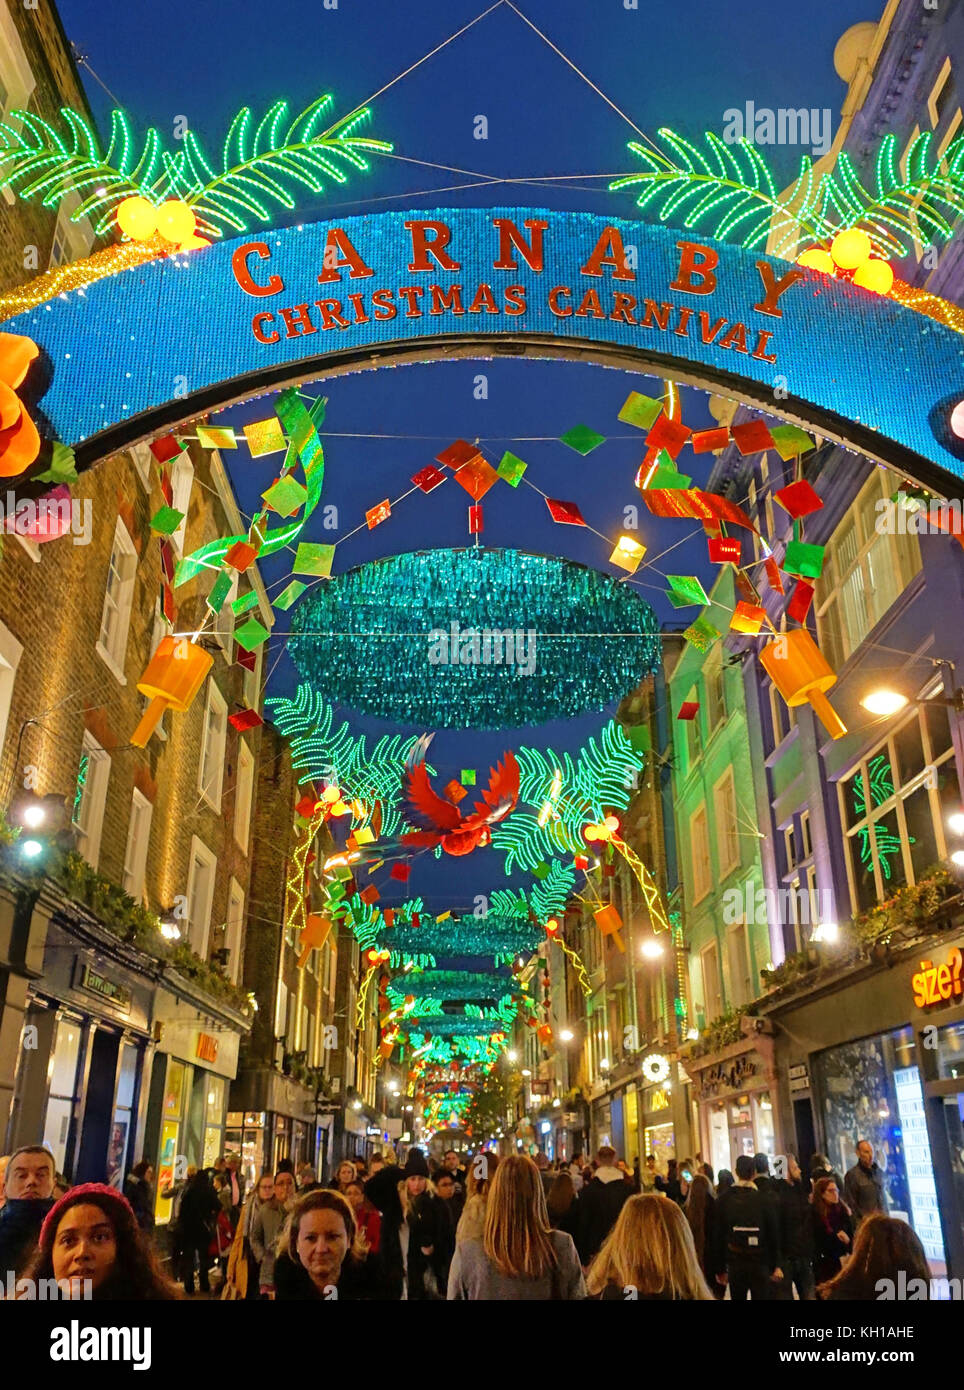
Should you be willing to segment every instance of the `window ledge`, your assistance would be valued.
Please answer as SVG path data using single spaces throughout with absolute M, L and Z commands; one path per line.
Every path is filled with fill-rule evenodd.
M 211 809 L 220 815 L 221 809 L 221 797 L 219 796 L 217 800 L 214 800 L 203 786 L 199 786 L 199 793 L 200 799 L 208 805 Z
M 123 670 L 116 662 L 112 655 L 99 639 L 95 644 L 95 650 L 121 685 L 126 686 L 128 682 L 125 674 Z

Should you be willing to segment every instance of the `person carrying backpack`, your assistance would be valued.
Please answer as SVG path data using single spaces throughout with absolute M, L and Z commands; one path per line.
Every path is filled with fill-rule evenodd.
M 748 1295 L 755 1301 L 765 1301 L 771 1297 L 774 1283 L 782 1280 L 779 1219 L 777 1206 L 758 1191 L 754 1181 L 754 1159 L 748 1155 L 740 1155 L 736 1160 L 736 1183 L 717 1200 L 717 1268 L 726 1269 L 720 1280 L 729 1284 L 731 1301 L 744 1301 Z

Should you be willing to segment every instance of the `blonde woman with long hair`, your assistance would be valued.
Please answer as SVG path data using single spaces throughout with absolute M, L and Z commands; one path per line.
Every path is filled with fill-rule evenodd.
M 468 1239 L 481 1240 L 483 1236 L 487 1199 L 500 1160 L 495 1153 L 483 1152 L 471 1159 L 468 1166 L 466 1201 L 456 1229 L 456 1244 Z
M 449 1271 L 448 1300 L 493 1300 L 510 1301 L 569 1300 L 587 1297 L 581 1267 L 571 1236 L 550 1226 L 541 1174 L 532 1161 L 525 1156 L 511 1156 L 500 1161 L 489 1189 L 482 1238 L 465 1239 L 457 1246 Z
M 612 1231 L 606 1239 L 587 1274 L 587 1285 L 590 1295 L 599 1295 L 604 1301 L 619 1300 L 713 1301 L 713 1296 L 700 1269 L 691 1229 L 680 1206 L 664 1195 L 633 1195 L 625 1203 Z

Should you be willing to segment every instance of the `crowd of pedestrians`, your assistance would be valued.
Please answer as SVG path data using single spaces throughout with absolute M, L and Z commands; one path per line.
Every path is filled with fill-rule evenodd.
M 70 1188 L 56 1172 L 53 1156 L 42 1146 L 27 1146 L 0 1163 L 0 1279 L 54 1279 L 71 1297 L 171 1299 L 195 1293 L 247 1300 L 665 1300 L 875 1299 L 880 1280 L 931 1280 L 922 1246 L 908 1223 L 889 1217 L 882 1178 L 869 1143 L 859 1142 L 854 1166 L 841 1179 L 822 1155 L 815 1155 L 806 1176 L 791 1155 L 783 1177 L 772 1174 L 767 1155 L 740 1155 L 733 1168 L 716 1173 L 697 1156 L 660 1167 L 652 1154 L 631 1171 L 607 1145 L 588 1163 L 580 1156 L 553 1166 L 546 1157 L 446 1154 L 436 1162 L 414 1147 L 400 1165 L 392 1154 L 340 1162 L 326 1187 L 309 1164 L 282 1163 L 247 1189 L 236 1155 L 225 1155 L 210 1169 L 191 1169 L 159 1194 L 171 1202 L 166 1259 L 154 1228 L 154 1173 L 147 1160 L 134 1165 L 122 1188 L 88 1183 Z

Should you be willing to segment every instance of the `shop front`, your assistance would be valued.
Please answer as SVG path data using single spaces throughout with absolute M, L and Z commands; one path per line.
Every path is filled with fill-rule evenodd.
M 881 1171 L 890 1214 L 909 1223 L 918 1235 L 935 1276 L 964 1276 L 964 992 L 961 967 L 964 936 L 948 934 L 889 957 L 840 971 L 803 997 L 773 1005 L 767 1013 L 779 1025 L 777 1052 L 781 1073 L 789 1078 L 781 1100 L 787 1135 L 794 1136 L 804 1163 L 814 1149 L 824 1153 L 841 1176 L 856 1163 L 856 1142 L 868 1139 Z
M 229 1086 L 237 1071 L 240 1038 L 245 1022 L 201 1011 L 193 1002 L 160 989 L 155 1000 L 154 1023 L 156 1047 L 148 1107 L 146 1156 L 153 1159 L 155 1170 L 155 1218 L 160 1225 L 170 1222 L 171 1198 L 162 1194 L 186 1175 L 187 1167 L 210 1168 L 225 1150 Z
M 688 1058 L 686 1062 L 698 1111 L 699 1152 L 716 1173 L 723 1169 L 734 1172 L 737 1157 L 759 1153 L 775 1156 L 778 1151 L 777 1116 L 776 1112 L 777 1078 L 773 1063 L 772 1039 L 746 1037 L 715 1054 Z
M 85 923 L 79 936 L 70 922 L 54 917 L 49 924 L 45 942 L 43 975 L 30 986 L 12 1109 L 5 1150 L 42 1141 L 53 1153 L 58 1170 L 73 1183 L 97 1181 L 120 1187 L 133 1164 L 142 1156 L 145 1132 L 146 1086 L 153 1050 L 151 1022 L 155 984 L 148 974 L 153 961 L 123 946 L 107 932 Z

